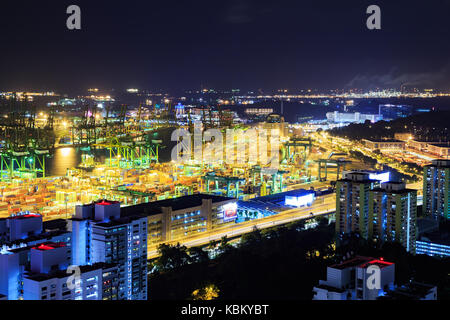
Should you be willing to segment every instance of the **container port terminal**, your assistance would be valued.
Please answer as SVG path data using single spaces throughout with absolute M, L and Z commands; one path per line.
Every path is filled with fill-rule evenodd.
M 108 106 L 101 110 L 86 104 L 78 115 L 58 117 L 54 108 L 38 113 L 26 97 L 12 95 L 8 102 L 9 107 L 1 120 L 0 217 L 4 218 L 25 212 L 41 214 L 44 220 L 69 219 L 74 215 L 76 207 L 86 205 L 102 199 L 120 202 L 125 212 L 130 208 L 153 208 L 149 214 L 149 226 L 158 226 L 153 233 L 149 231 L 148 256 L 155 256 L 158 244 L 181 242 L 187 246 L 202 245 L 225 236 L 233 237 L 252 231 L 255 227 L 263 228 L 321 215 L 333 215 L 336 203 L 334 184 L 348 170 L 370 169 L 375 174 L 380 174 L 382 167 L 376 165 L 370 168 L 344 150 L 348 143 L 342 139 L 331 137 L 326 132 L 310 131 L 310 124 L 288 124 L 281 115 L 273 113 L 266 115 L 263 121 L 246 124 L 238 116 L 230 117 L 231 112 L 226 110 L 202 111 L 196 121 L 190 111 L 168 105 L 151 113 L 141 105 L 130 111 L 124 104 L 114 111 Z M 198 124 L 202 129 L 215 128 L 224 134 L 229 129 L 245 138 L 231 145 L 223 143 L 224 154 L 235 156 L 216 163 L 204 162 L 193 157 L 182 163 L 160 160 L 161 155 L 170 152 L 170 136 L 162 133 L 182 128 L 193 132 Z M 209 195 L 230 200 L 234 207 L 224 210 L 223 206 L 207 210 L 200 209 L 202 219 L 192 218 L 188 225 L 176 226 L 168 221 L 156 206 L 159 203 L 197 195 Z M 251 148 L 252 142 L 245 135 L 246 130 L 276 130 L 279 135 L 279 165 L 276 170 L 271 170 L 258 159 L 238 162 L 240 155 L 233 149 L 241 142 Z M 81 161 L 66 170 L 65 175 L 50 175 L 46 170 L 46 163 L 58 150 L 64 154 L 77 150 L 81 155 Z M 189 215 L 197 211 L 189 207 L 183 208 Z M 232 218 L 228 220 L 223 216 L 228 209 Z M 312 200 L 305 202 L 299 198 L 310 196 Z M 201 141 L 202 150 L 210 143 Z M 415 187 L 421 181 L 410 184 Z

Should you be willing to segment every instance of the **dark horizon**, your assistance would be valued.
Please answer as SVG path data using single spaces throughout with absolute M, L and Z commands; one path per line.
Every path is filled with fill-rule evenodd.
M 105 1 L 68 1 L 12 2 L 4 4 L 0 16 L 2 43 L 0 89 L 5 90 L 55 90 L 59 92 L 83 92 L 90 87 L 123 89 L 134 87 L 141 89 L 174 91 L 205 88 L 256 90 L 266 91 L 281 88 L 292 90 L 306 89 L 385 88 L 399 88 L 403 85 L 450 90 L 450 66 L 449 62 L 450 44 L 447 40 L 450 29 L 447 15 L 450 10 L 450 1 L 443 0 L 425 4 L 407 1 L 349 1 L 342 3 L 327 0 L 313 2 L 253 0 L 230 1 L 213 3 L 201 0 L 194 3 L 182 1 L 146 2 L 132 0 L 122 4 Z M 66 9 L 71 3 L 81 7 L 82 30 L 67 30 L 66 25 Z M 367 30 L 366 25 L 366 7 L 375 3 L 381 7 L 381 30 Z

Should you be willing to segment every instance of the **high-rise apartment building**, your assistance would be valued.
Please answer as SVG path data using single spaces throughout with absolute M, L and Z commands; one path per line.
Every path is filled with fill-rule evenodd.
M 368 237 L 369 207 L 369 191 L 374 187 L 379 185 L 379 181 L 371 179 L 370 178 L 368 173 L 356 172 L 346 172 L 343 179 L 337 181 L 336 186 L 336 233 L 341 234 L 355 232 L 361 234 L 366 240 Z
M 23 281 L 23 300 L 98 300 L 109 299 L 110 287 L 117 288 L 117 265 L 99 263 L 91 265 L 81 266 L 76 266 L 78 273 L 74 273 L 75 270 L 68 269 L 71 258 L 65 243 L 46 243 L 31 248 L 31 266 L 29 271 L 25 275 Z
M 423 186 L 423 211 L 425 215 L 431 217 L 436 220 L 443 219 L 450 219 L 450 207 L 449 203 L 450 199 L 449 195 L 450 195 L 449 181 L 450 177 L 450 160 L 433 160 L 431 164 L 424 167 Z
M 118 265 L 118 287 L 117 300 L 147 300 L 147 216 L 138 214 L 121 217 L 120 212 L 120 203 L 102 200 L 94 203 L 77 207 L 75 215 L 69 222 L 69 229 L 73 234 L 73 260 L 76 265 L 92 264 L 101 262 Z
M 369 213 L 368 238 L 382 243 L 386 241 L 396 241 L 402 244 L 408 252 L 415 253 L 417 208 L 417 190 L 405 189 L 405 183 L 397 182 L 389 182 L 387 183 L 382 183 L 380 188 L 375 188 L 369 192 Z
M 69 258 L 71 255 L 71 233 L 66 230 L 65 227 L 58 228 L 48 227 L 49 222 L 43 222 L 41 215 L 25 212 L 12 215 L 7 218 L 0 219 L 0 295 L 4 295 L 9 300 L 14 300 L 23 299 L 24 295 L 24 280 L 26 273 L 30 271 L 31 261 L 31 252 L 34 247 L 47 242 L 61 243 L 65 243 Z M 70 259 L 67 263 L 71 263 Z

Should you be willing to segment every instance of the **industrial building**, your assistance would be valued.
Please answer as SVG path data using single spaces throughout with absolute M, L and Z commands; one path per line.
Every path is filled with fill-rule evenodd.
M 352 113 L 341 113 L 337 111 L 333 111 L 335 112 L 330 112 L 326 113 L 327 121 L 330 123 L 363 123 L 368 120 L 373 123 L 378 121 L 383 120 L 383 117 L 379 115 L 375 114 L 362 114 L 358 112 Z
M 379 182 L 379 183 L 383 183 L 391 181 L 391 175 L 389 171 L 383 171 L 365 170 L 353 170 L 349 171 L 343 171 L 343 177 L 348 173 L 353 173 L 357 172 L 360 173 L 364 173 L 369 174 L 369 179 L 376 180 L 380 181 Z
M 149 245 L 195 235 L 219 227 L 223 227 L 235 222 L 237 215 L 237 208 L 236 199 L 229 197 L 218 196 L 205 194 L 196 194 L 175 198 L 140 204 L 122 208 L 121 210 L 124 217 L 137 214 L 143 214 L 148 220 L 148 241 Z
M 238 208 L 238 222 L 243 221 L 261 218 L 280 213 L 280 212 L 294 208 L 311 206 L 316 197 L 315 191 L 310 190 L 298 189 L 261 197 L 254 198 L 246 201 L 239 200 L 237 204 Z
M 363 144 L 368 148 L 373 151 L 375 150 L 386 151 L 397 151 L 404 150 L 405 148 L 405 142 L 403 141 L 393 139 L 389 140 L 376 140 L 378 141 L 373 140 L 363 139 Z
M 402 118 L 406 117 L 411 116 L 413 112 L 413 108 L 411 106 L 405 105 L 399 105 L 385 104 L 383 105 L 379 105 L 379 114 L 383 119 L 387 121 L 394 120 L 398 118 Z
M 450 146 L 448 142 L 446 143 L 439 142 L 421 141 L 412 139 L 408 139 L 407 142 L 408 147 L 414 150 L 429 154 L 430 156 L 434 156 L 438 157 L 447 158 L 450 156 Z
M 288 135 L 287 125 L 283 116 L 280 115 L 275 113 L 270 113 L 267 117 L 265 122 L 261 122 L 259 125 L 260 128 L 266 130 L 278 130 L 279 132 L 280 137 L 284 137 Z
M 446 143 L 435 142 L 433 143 L 428 143 L 427 147 L 428 151 L 428 153 L 432 154 L 438 157 L 446 157 L 446 158 L 450 156 L 450 146 L 448 142 Z
M 445 257 L 450 257 L 450 233 L 443 230 L 436 231 L 428 232 L 420 236 L 416 242 L 416 254 L 423 254 L 431 256 L 444 258 Z

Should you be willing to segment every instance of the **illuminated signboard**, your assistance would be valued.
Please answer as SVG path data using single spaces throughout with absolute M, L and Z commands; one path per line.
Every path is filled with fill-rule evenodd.
M 222 206 L 223 218 L 224 222 L 225 221 L 235 220 L 237 217 L 237 203 L 233 202 L 234 203 L 228 203 Z
M 313 203 L 314 199 L 314 193 L 308 193 L 308 194 L 301 196 L 285 196 L 285 205 L 297 207 L 305 206 L 310 205 Z
M 370 179 L 375 180 L 380 180 L 380 184 L 381 183 L 389 182 L 390 180 L 390 172 L 383 172 L 381 173 L 371 173 L 369 176 Z

